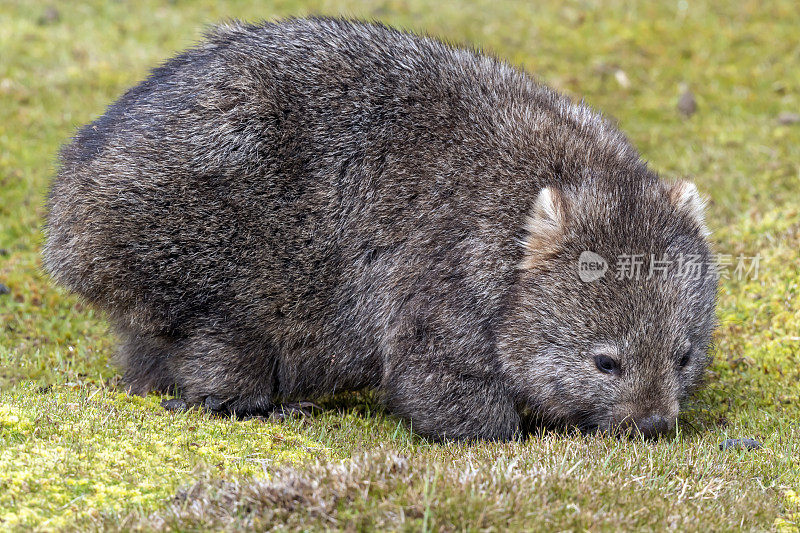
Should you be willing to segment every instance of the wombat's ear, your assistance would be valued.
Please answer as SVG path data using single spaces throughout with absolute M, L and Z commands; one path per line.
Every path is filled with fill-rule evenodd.
M 669 193 L 671 201 L 677 210 L 683 213 L 696 223 L 702 235 L 708 237 L 710 234 L 705 221 L 705 212 L 706 202 L 699 192 L 694 183 L 682 180 L 672 185 Z
M 526 234 L 522 242 L 525 249 L 525 256 L 519 267 L 523 269 L 530 269 L 536 267 L 539 263 L 555 253 L 558 248 L 559 239 L 563 235 L 566 223 L 565 202 L 561 192 L 551 187 L 545 187 L 539 193 L 529 214 L 526 218 L 525 225 Z

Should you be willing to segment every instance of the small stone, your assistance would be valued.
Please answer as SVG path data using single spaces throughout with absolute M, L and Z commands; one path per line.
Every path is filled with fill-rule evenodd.
M 697 110 L 697 104 L 694 96 L 692 92 L 687 89 L 680 96 L 677 104 L 677 108 L 680 113 L 688 117 L 694 114 Z
M 779 124 L 784 125 L 789 125 L 797 123 L 800 123 L 800 114 L 796 113 L 784 112 L 778 115 L 777 120 Z
M 749 438 L 742 438 L 740 439 L 728 439 L 719 444 L 721 450 L 735 449 L 738 450 L 754 450 L 759 449 L 763 446 L 759 441 Z
M 173 398 L 171 399 L 166 399 L 161 401 L 161 406 L 165 409 L 169 411 L 185 411 L 187 408 L 187 403 L 183 399 L 177 398 Z
M 0 248 L 0 256 L 6 256 L 10 255 L 10 251 L 8 249 L 4 248 Z
M 11 292 L 10 288 L 3 284 L 0 284 L 0 295 L 6 295 L 11 293 Z
M 630 80 L 625 71 L 621 70 L 622 69 L 617 69 L 614 74 L 615 79 L 622 88 L 626 89 L 630 88 L 631 84 Z
M 52 6 L 47 6 L 44 11 L 37 21 L 39 25 L 46 25 L 53 24 L 60 21 L 61 16 L 59 10 Z

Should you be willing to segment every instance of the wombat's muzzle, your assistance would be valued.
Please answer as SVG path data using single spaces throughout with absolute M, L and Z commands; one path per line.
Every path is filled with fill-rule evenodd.
M 630 418 L 621 424 L 619 428 L 622 433 L 627 433 L 632 436 L 638 433 L 643 437 L 647 439 L 654 439 L 673 430 L 677 420 L 673 418 L 668 418 L 657 414 L 653 414 L 638 419 Z

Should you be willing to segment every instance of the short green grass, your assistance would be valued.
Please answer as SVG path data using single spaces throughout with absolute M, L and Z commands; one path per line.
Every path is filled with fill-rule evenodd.
M 125 508 L 148 509 L 172 495 L 178 486 L 198 471 L 211 472 L 219 479 L 234 479 L 265 475 L 276 463 L 306 461 L 315 454 L 329 455 L 326 448 L 306 435 L 283 426 L 258 422 L 213 419 L 199 413 L 172 414 L 162 409 L 157 397 L 140 398 L 102 388 L 69 386 L 41 389 L 28 383 L 3 394 L 0 409 L 0 427 L 3 431 L 0 452 L 0 489 L 0 525 L 37 525 L 64 526 L 72 520 L 92 517 L 98 509 L 115 510 Z
M 800 112 L 800 15 L 795 0 L 688 2 L 458 0 L 441 4 L 414 0 L 137 1 L 49 2 L 5 0 L 0 8 L 0 283 L 11 289 L 0 301 L 0 529 L 171 529 L 187 531 L 225 528 L 462 530 L 667 528 L 697 530 L 777 529 L 797 532 L 800 512 L 800 125 L 783 115 Z M 337 398 L 323 413 L 301 419 L 237 422 L 193 412 L 172 415 L 159 408 L 159 397 L 131 398 L 116 391 L 117 372 L 110 360 L 114 342 L 101 315 L 50 283 L 39 269 L 43 199 L 59 145 L 160 61 L 198 40 L 204 25 L 230 17 L 253 20 L 312 13 L 343 14 L 376 19 L 483 48 L 533 72 L 546 82 L 615 116 L 654 168 L 667 178 L 690 177 L 710 199 L 709 220 L 718 252 L 733 256 L 729 279 L 723 279 L 719 305 L 720 326 L 709 383 L 684 416 L 677 437 L 652 444 L 570 434 L 537 435 L 522 443 L 431 444 L 417 437 L 368 397 Z M 720 453 L 718 443 L 728 437 L 753 437 L 765 443 L 761 451 Z M 760 256 L 758 277 L 739 278 L 734 270 L 739 256 Z M 676 111 L 678 96 L 687 89 L 694 94 L 699 110 L 689 118 Z

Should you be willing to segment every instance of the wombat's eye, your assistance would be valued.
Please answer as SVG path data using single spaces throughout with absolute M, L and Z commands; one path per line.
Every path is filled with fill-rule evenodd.
M 617 361 L 608 355 L 604 355 L 600 354 L 595 356 L 595 363 L 597 367 L 601 372 L 609 374 L 615 374 L 619 372 L 619 365 Z
M 680 368 L 684 368 L 689 362 L 691 357 L 691 348 L 688 348 L 683 354 L 679 362 L 679 366 Z

